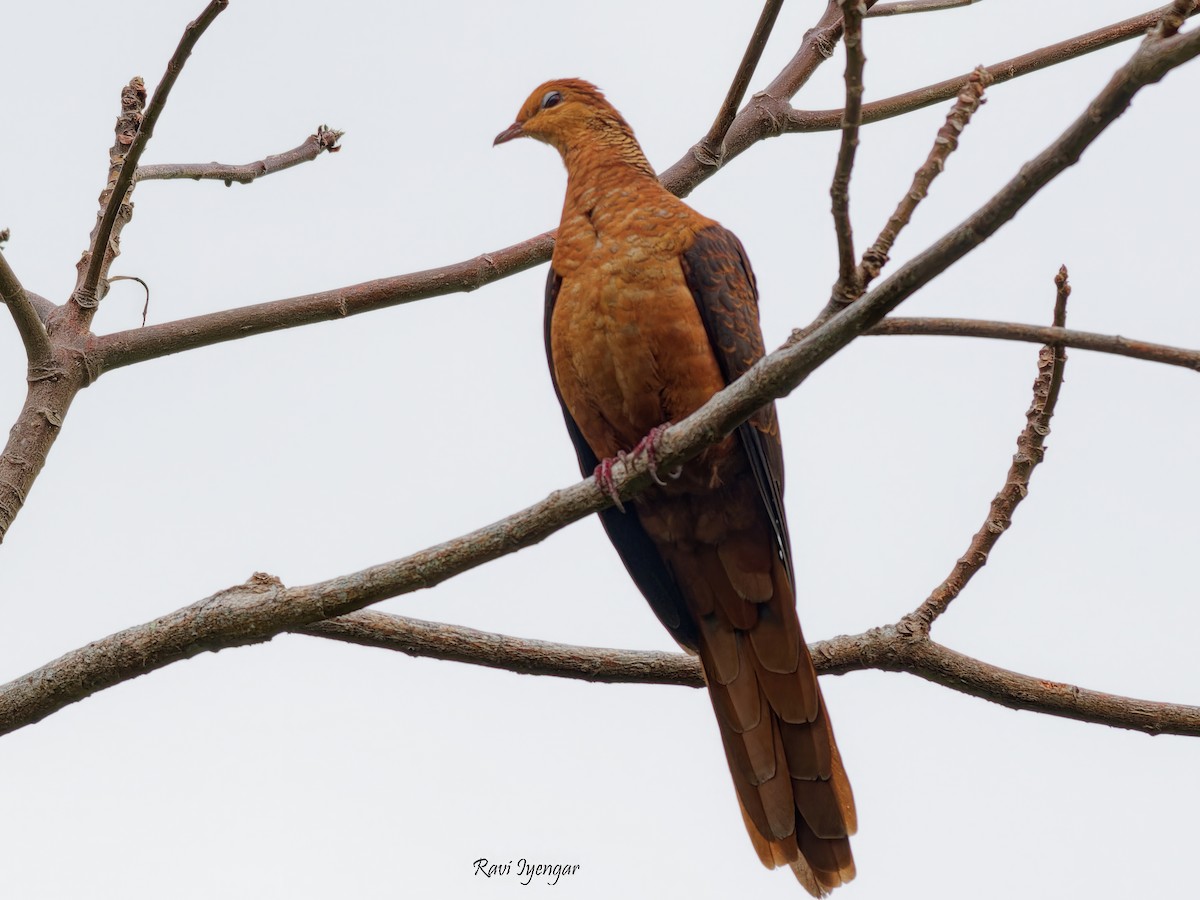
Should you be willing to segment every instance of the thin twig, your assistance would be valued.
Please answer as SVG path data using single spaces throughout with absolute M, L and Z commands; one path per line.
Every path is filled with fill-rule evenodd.
M 52 351 L 45 327 L 34 305 L 17 276 L 8 263 L 4 255 L 0 252 L 0 300 L 7 306 L 16 326 L 25 349 L 28 364 L 31 368 L 43 366 L 52 359 Z
M 868 17 L 880 17 L 939 11 L 972 5 L 981 0 L 903 0 L 903 2 L 886 3 L 877 6 L 868 13 Z
M 956 563 L 948 576 L 919 607 L 903 619 L 902 624 L 927 633 L 933 622 L 944 613 L 970 580 L 987 563 L 991 550 L 1011 524 L 1014 510 L 1027 495 L 1032 472 L 1044 458 L 1044 442 L 1048 434 L 1062 383 L 1066 359 L 1064 346 L 1059 343 L 1042 346 L 1038 358 L 1038 374 L 1033 387 L 1033 401 L 1026 415 L 1027 423 L 1017 439 L 1017 448 L 1003 488 L 992 500 L 985 522 L 971 540 L 967 551 Z M 1064 265 L 1055 280 L 1057 290 L 1053 319 L 1055 327 L 1063 328 L 1066 315 L 1066 303 L 1070 290 Z
M 1200 707 L 1123 697 L 1016 673 L 967 657 L 897 624 L 854 635 L 842 636 L 808 645 L 817 671 L 826 675 L 875 670 L 907 673 L 1003 706 L 1147 733 L 1200 736 Z M 302 634 L 401 652 L 412 656 L 454 661 L 524 674 L 566 678 L 598 683 L 639 683 L 699 688 L 705 686 L 699 662 L 694 656 L 670 652 L 620 650 L 569 645 L 521 638 L 371 611 L 362 611 L 295 630 Z
M 864 333 L 871 336 L 912 335 L 969 337 L 1039 343 L 1059 343 L 1069 347 L 1138 359 L 1200 371 L 1200 351 L 1147 342 L 1126 337 L 1020 323 L 954 318 L 919 318 L 889 317 Z
M 782 132 L 782 122 L 775 124 L 770 113 L 765 111 L 779 103 L 790 109 L 787 102 L 808 80 L 819 66 L 831 56 L 842 31 L 842 18 L 838 0 L 827 0 L 826 9 L 813 27 L 806 32 L 796 53 L 764 89 L 754 95 L 751 102 L 736 115 L 724 136 L 720 164 L 724 164 L 763 138 Z M 716 160 L 690 151 L 659 176 L 662 183 L 679 196 L 683 197 L 718 170 Z M 867 5 L 872 5 L 876 0 L 868 0 Z
M 861 119 L 865 57 L 862 46 L 862 20 L 866 10 L 861 0 L 841 0 L 844 17 L 844 33 L 843 42 L 846 50 L 845 83 L 845 102 L 839 151 L 830 190 L 839 262 L 839 272 L 831 297 L 843 305 L 853 302 L 863 292 L 858 282 L 850 206 L 849 187 L 855 156 L 859 141 L 858 137 Z
M 1168 5 L 986 67 L 994 85 L 999 84 L 1143 35 L 1160 21 L 1173 7 Z M 955 97 L 973 73 L 964 74 L 888 98 L 863 104 L 862 124 L 869 124 L 909 113 Z M 803 133 L 835 130 L 841 127 L 843 109 L 797 110 L 788 105 L 775 103 L 765 112 L 778 127 L 774 133 Z
M 840 271 L 844 272 L 848 264 L 852 267 L 851 276 L 841 275 L 826 305 L 810 324 L 794 332 L 797 339 L 807 335 L 838 312 L 856 301 L 872 282 L 888 259 L 887 253 L 896 237 L 910 219 L 916 207 L 927 193 L 930 184 L 944 168 L 945 161 L 957 146 L 958 137 L 983 99 L 987 78 L 986 72 L 981 69 L 976 71 L 963 89 L 934 140 L 933 146 L 925 162 L 917 171 L 911 185 L 873 245 L 865 252 L 863 262 L 854 267 L 852 246 L 843 246 L 842 227 L 838 227 Z M 852 254 L 848 263 L 845 257 L 846 248 Z M 837 222 L 837 204 L 835 195 L 835 222 Z
M 110 255 L 108 250 L 120 209 L 128 204 L 128 196 L 140 158 L 150 138 L 175 82 L 198 40 L 221 12 L 228 6 L 229 0 L 211 0 L 200 15 L 185 28 L 184 33 L 151 100 L 121 163 L 119 172 L 111 187 L 104 210 L 89 249 L 90 255 L 85 272 L 72 297 L 70 308 L 78 326 L 86 326 L 96 306 L 98 286 Z
M 179 179 L 207 179 L 223 181 L 228 187 L 234 182 L 247 184 L 259 178 L 315 159 L 323 152 L 337 152 L 340 148 L 337 143 L 344 133 L 322 125 L 297 148 L 253 162 L 244 164 L 203 163 L 142 165 L 138 168 L 135 177 L 136 181 Z
M 984 92 L 990 81 L 987 71 L 981 68 L 975 71 L 959 93 L 958 98 L 938 133 L 928 157 L 915 174 L 910 187 L 870 248 L 866 251 L 856 274 L 863 290 L 876 278 L 889 259 L 889 253 L 899 234 L 910 221 L 915 210 L 928 193 L 931 184 L 944 169 L 947 158 L 957 148 L 959 136 L 964 131 L 972 116 L 984 102 Z
M 770 35 L 784 0 L 766 0 L 765 4 L 721 108 L 708 133 L 692 151 L 704 166 L 720 167 L 723 154 L 723 141 L 735 117 Z
M 121 111 L 114 126 L 115 138 L 109 157 L 109 168 L 105 187 L 99 198 L 100 205 L 95 224 L 89 236 L 89 244 L 76 265 L 78 275 L 75 289 L 68 303 L 68 310 L 76 310 L 78 330 L 84 331 L 99 301 L 99 284 L 111 263 L 120 253 L 120 232 L 132 216 L 133 206 L 127 194 L 114 200 L 115 192 L 129 152 L 143 123 L 146 94 L 144 80 L 136 75 L 121 91 Z M 90 289 L 86 286 L 94 264 L 98 267 L 96 280 Z
M 148 285 L 142 278 L 135 276 L 113 276 L 108 279 L 109 283 L 118 281 L 127 280 L 135 281 L 141 285 L 145 292 L 145 298 L 142 313 L 142 326 L 145 326 L 148 313 L 148 309 L 150 301 L 150 289 Z

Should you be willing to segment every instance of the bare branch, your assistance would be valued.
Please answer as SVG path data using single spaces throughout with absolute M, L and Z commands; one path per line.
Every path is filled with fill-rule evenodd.
M 1200 371 L 1200 351 L 1147 342 L 1116 335 L 1111 335 L 1019 323 L 953 318 L 917 318 L 889 317 L 864 333 L 873 336 L 909 335 L 970 337 L 1038 343 L 1059 343 L 1069 347 L 1138 359 Z
M 7 306 L 19 333 L 24 346 L 29 366 L 35 368 L 46 365 L 52 358 L 52 351 L 45 327 L 33 303 L 14 272 L 9 265 L 4 255 L 0 252 L 0 300 Z
M 839 637 L 811 647 L 817 672 L 840 673 L 872 668 L 885 671 L 906 672 L 954 690 L 1013 709 L 1038 712 L 1081 721 L 1152 734 L 1200 735 L 1200 707 L 1123 697 L 1017 673 L 973 659 L 928 639 L 906 634 L 902 625 L 872 630 L 856 637 Z
M 135 181 L 179 179 L 208 179 L 224 181 L 228 187 L 234 182 L 248 184 L 256 179 L 315 159 L 323 152 L 337 152 L 340 148 L 337 143 L 344 133 L 322 125 L 299 146 L 280 154 L 268 156 L 261 160 L 244 164 L 200 163 L 143 165 L 136 170 Z
M 838 637 L 808 645 L 818 673 L 826 675 L 875 670 L 907 673 L 1004 706 L 1148 733 L 1200 736 L 1200 707 L 1122 697 L 1015 673 L 971 658 L 936 643 L 926 635 L 893 625 L 855 635 Z M 436 658 L 533 675 L 561 677 L 600 683 L 636 683 L 704 687 L 703 675 L 697 658 L 679 653 L 619 650 L 576 646 L 513 637 L 382 613 L 363 611 L 295 630 L 300 633 L 402 652 L 412 656 Z
M 26 399 L 0 456 L 0 543 L 25 502 L 29 491 L 44 465 L 48 453 L 58 435 L 70 405 L 81 385 L 66 369 L 60 368 L 53 359 L 46 366 L 30 370 Z
M 114 157 L 114 167 L 119 166 L 115 179 L 110 180 L 103 212 L 90 244 L 87 264 L 68 307 L 78 329 L 87 327 L 98 301 L 98 286 L 106 268 L 116 254 L 115 249 L 110 249 L 116 224 L 123 207 L 129 208 L 128 196 L 139 161 L 177 78 L 196 43 L 215 19 L 228 6 L 228 0 L 211 0 L 198 18 L 188 25 L 146 110 L 144 119 L 138 114 L 139 121 L 129 144 L 124 144 L 124 133 L 118 130 L 118 143 L 124 146 Z M 134 79 L 129 87 L 141 87 L 142 99 L 145 93 L 139 79 Z
M 703 687 L 705 683 L 697 659 L 683 654 L 584 647 L 522 638 L 367 610 L 297 628 L 296 633 L 403 652 L 410 655 L 485 666 L 524 674 L 557 676 L 601 683 L 667 684 Z
M 146 95 L 143 78 L 136 76 L 121 90 L 121 112 L 114 127 L 115 140 L 110 152 L 110 163 L 106 185 L 99 198 L 100 207 L 95 224 L 89 236 L 89 244 L 76 265 L 78 273 L 76 287 L 68 303 L 68 313 L 76 322 L 78 331 L 85 331 L 99 301 L 99 285 L 107 269 L 120 253 L 119 239 L 122 228 L 132 217 L 132 204 L 126 194 L 115 200 L 115 192 L 129 152 L 135 141 L 142 124 Z M 96 278 L 88 288 L 89 276 L 94 264 L 97 268 Z
M 252 305 L 102 336 L 95 340 L 90 351 L 96 370 L 103 371 L 187 350 L 262 333 L 341 318 L 430 297 L 471 290 L 546 261 L 554 244 L 552 230 L 507 248 L 444 267 L 377 280 L 302 296 Z
M 1172 7 L 1167 5 L 1148 12 L 1040 49 L 985 67 L 994 83 L 998 84 L 1096 51 L 1145 34 L 1148 29 L 1156 25 Z M 886 99 L 866 103 L 863 107 L 862 122 L 867 124 L 902 115 L 953 98 L 970 78 L 972 73 L 964 74 Z M 781 132 L 794 133 L 837 130 L 840 126 L 844 111 L 838 109 L 820 110 L 797 110 L 776 105 L 769 112 Z
M 939 11 L 972 5 L 981 0 L 906 0 L 906 2 L 898 2 L 881 4 L 870 11 L 867 17 L 880 17 Z
M 784 0 L 766 0 L 765 4 L 724 101 L 707 135 L 691 151 L 704 166 L 720 167 L 723 154 L 722 143 L 733 121 L 768 40 Z
M 991 79 L 986 70 L 980 68 L 974 72 L 959 94 L 957 101 L 948 114 L 945 123 L 939 131 L 927 159 L 914 175 L 913 182 L 873 244 L 864 254 L 858 273 L 861 289 L 865 289 L 878 275 L 889 259 L 889 253 L 899 234 L 908 223 L 920 202 L 927 196 L 930 185 L 944 169 L 947 158 L 957 148 L 959 135 L 964 131 L 972 116 L 984 101 L 984 92 Z
M 804 85 L 819 65 L 831 56 L 843 30 L 839 0 L 827 0 L 826 9 L 816 24 L 805 35 L 797 52 L 765 89 L 755 94 L 750 104 L 736 115 L 731 125 L 726 129 L 719 164 L 715 157 L 689 152 L 659 176 L 662 183 L 679 196 L 684 197 L 699 184 L 717 171 L 718 165 L 722 165 L 766 136 L 782 133 L 782 122 L 777 126 L 771 113 L 766 111 L 780 103 L 789 108 L 786 101 Z M 867 0 L 870 7 L 876 0 Z
M 967 551 L 956 563 L 948 576 L 915 611 L 904 618 L 901 623 L 919 631 L 928 632 L 933 622 L 942 615 L 971 579 L 987 563 L 991 550 L 1011 524 L 1014 510 L 1026 496 L 1033 471 L 1044 458 L 1044 444 L 1060 391 L 1066 359 L 1064 347 L 1060 344 L 1042 346 L 1038 358 L 1038 374 L 1033 387 L 1033 401 L 1026 415 L 1027 423 L 1017 439 L 1017 449 L 1002 489 L 993 499 L 984 523 L 971 540 Z M 1064 266 L 1056 278 L 1056 300 L 1053 322 L 1060 329 L 1065 323 L 1066 301 L 1070 291 Z
M 862 19 L 866 9 L 861 0 L 841 0 L 844 17 L 844 44 L 846 49 L 845 84 L 846 104 L 842 120 L 842 135 L 834 174 L 830 190 L 839 262 L 839 273 L 831 296 L 844 306 L 861 296 L 862 290 L 859 286 L 849 202 L 849 185 L 857 148 L 862 109 L 863 75 L 865 60 L 862 45 Z

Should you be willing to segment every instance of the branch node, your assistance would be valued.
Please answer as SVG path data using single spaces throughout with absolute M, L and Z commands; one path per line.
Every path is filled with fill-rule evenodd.
M 40 407 L 35 411 L 38 415 L 42 416 L 49 425 L 56 428 L 61 428 L 63 420 L 62 417 L 57 411 L 44 407 Z
M 94 310 L 98 305 L 98 296 L 96 290 L 85 286 L 81 286 L 74 291 L 70 298 L 73 303 L 81 309 Z
M 65 369 L 52 359 L 43 363 L 30 365 L 27 374 L 27 382 L 32 383 L 43 381 L 57 382 L 67 374 Z

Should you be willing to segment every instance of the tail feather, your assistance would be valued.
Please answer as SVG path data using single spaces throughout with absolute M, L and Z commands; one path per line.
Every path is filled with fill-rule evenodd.
M 819 897 L 854 877 L 855 869 L 848 838 L 856 829 L 854 802 L 813 667 L 794 609 L 791 587 L 781 561 L 773 560 L 774 597 L 754 604 L 760 617 L 751 629 L 739 628 L 723 611 L 743 601 L 728 580 L 713 586 L 715 601 L 711 614 L 703 618 L 697 647 L 709 681 L 709 691 L 747 831 L 760 861 L 771 868 L 787 865 L 810 894 Z M 796 648 L 789 671 L 778 671 L 787 668 L 792 646 Z
M 678 578 L 693 621 L 697 624 L 694 648 L 700 657 L 743 818 L 757 855 L 768 868 L 789 866 L 805 889 L 818 898 L 855 876 L 848 837 L 856 828 L 853 796 L 837 748 L 814 668 L 796 614 L 793 590 L 783 557 L 762 549 L 765 526 L 745 519 L 746 530 L 726 535 L 719 544 L 696 541 L 661 541 L 659 548 Z

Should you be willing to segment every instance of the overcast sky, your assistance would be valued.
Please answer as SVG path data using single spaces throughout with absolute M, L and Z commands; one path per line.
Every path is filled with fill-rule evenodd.
M 686 688 L 596 685 L 523 676 L 292 636 L 177 664 L 95 696 L 0 740 L 0 862 L 5 896 L 25 898 L 633 897 L 802 897 L 790 874 L 763 870 L 745 836 L 707 698 Z M 578 478 L 544 363 L 541 267 L 479 290 L 187 353 L 110 373 L 78 397 L 46 467 L 0 552 L 0 681 L 17 677 L 73 648 L 193 602 L 262 570 L 299 585 L 404 555 L 497 519 Z M 634 127 L 657 168 L 673 164 L 708 129 L 758 14 L 758 4 L 705 2 L 332 3 L 234 0 L 200 43 L 178 83 L 143 162 L 249 161 L 296 146 L 322 122 L 346 131 L 343 152 L 250 184 L 144 182 L 114 270 L 149 282 L 151 323 L 442 265 L 514 243 L 557 224 L 565 177 L 554 152 L 529 141 L 491 148 L 533 86 L 552 76 L 582 76 L 600 84 Z M 1007 710 L 905 675 L 861 673 L 822 680 L 859 806 L 858 879 L 839 898 L 1184 897 L 1194 891 L 1200 744 Z M 1030 675 L 1138 697 L 1200 703 L 1194 554 L 1200 537 L 1196 373 L 1072 350 L 1047 456 L 1009 534 L 933 634 L 952 648 Z M 1004 479 L 1036 375 L 1036 345 L 895 336 L 859 340 L 781 403 L 801 618 L 810 641 L 892 622 L 918 604 L 960 556 Z M 1200 347 L 1194 268 L 1198 64 L 1144 91 L 1104 138 L 992 240 L 903 306 L 902 311 L 1048 323 L 1059 264 L 1071 267 L 1073 327 Z M 67 296 L 96 211 L 121 86 L 140 73 L 152 90 L 199 0 L 9 3 L 0 32 L 6 139 L 0 143 L 0 226 L 13 229 L 4 253 L 26 286 L 58 302 Z M 592 519 L 525 551 L 380 609 L 524 636 L 611 647 L 673 648 Z M 828 194 L 836 134 L 781 137 L 752 148 L 689 199 L 742 236 L 758 274 L 768 347 L 819 310 L 837 273 Z M 903 260 L 976 209 L 1083 109 L 1135 46 L 1128 43 L 994 89 L 895 252 Z M 1149 0 L 993 0 L 954 12 L 867 21 L 867 100 L 885 97 L 1145 11 Z M 947 104 L 865 129 L 851 193 L 859 241 L 873 237 L 926 156 Z M 787 3 L 753 85 L 761 88 L 788 59 L 824 3 Z M 11 423 L 23 400 L 24 356 L 8 316 L 0 317 L 0 419 Z M 555 886 L 473 876 L 477 858 L 581 865 Z M 139 325 L 141 289 L 117 283 L 94 324 L 99 334 Z M 840 106 L 841 50 L 794 102 L 805 109 Z

